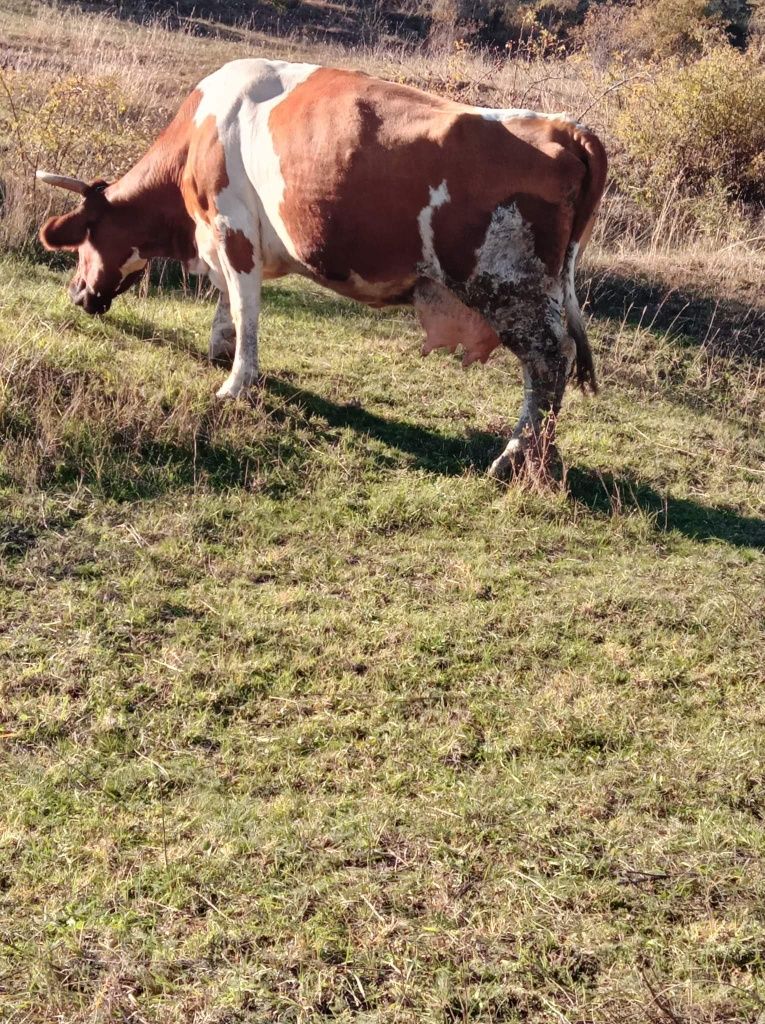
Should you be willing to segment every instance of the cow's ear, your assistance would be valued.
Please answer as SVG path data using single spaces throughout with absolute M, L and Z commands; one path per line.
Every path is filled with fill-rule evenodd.
M 76 249 L 84 242 L 87 232 L 88 222 L 85 209 L 79 209 L 65 215 L 49 219 L 40 231 L 40 239 L 45 248 L 50 250 L 63 249 Z

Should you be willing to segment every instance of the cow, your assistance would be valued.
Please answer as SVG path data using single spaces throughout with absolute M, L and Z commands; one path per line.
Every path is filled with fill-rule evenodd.
M 356 71 L 263 59 L 240 59 L 222 66 L 193 89 L 168 127 L 130 170 L 113 183 L 85 181 L 39 171 L 39 179 L 82 195 L 80 206 L 45 223 L 39 234 L 46 248 L 78 251 L 78 267 L 68 289 L 72 301 L 90 314 L 104 314 L 156 256 L 181 260 L 191 273 L 206 273 L 220 292 L 208 348 L 211 360 L 232 360 L 230 373 L 216 394 L 233 400 L 258 379 L 258 325 L 262 281 L 299 273 L 336 292 L 371 306 L 412 304 L 426 333 L 422 351 L 462 346 L 464 364 L 485 360 L 500 344 L 512 350 L 523 365 L 524 397 L 520 417 L 508 443 L 488 472 L 502 479 L 529 465 L 546 468 L 554 448 L 555 421 L 574 365 L 581 389 L 596 392 L 594 364 L 575 290 L 574 273 L 577 258 L 589 237 L 606 182 L 606 154 L 596 135 L 568 115 L 469 106 Z

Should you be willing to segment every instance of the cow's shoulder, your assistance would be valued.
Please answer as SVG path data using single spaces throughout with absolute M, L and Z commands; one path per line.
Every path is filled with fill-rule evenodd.
M 222 127 L 240 116 L 243 107 L 270 103 L 282 97 L 317 70 L 317 65 L 306 63 L 297 63 L 261 58 L 242 58 L 226 64 L 201 81 L 197 87 L 202 97 L 194 120 L 199 124 L 212 115 Z

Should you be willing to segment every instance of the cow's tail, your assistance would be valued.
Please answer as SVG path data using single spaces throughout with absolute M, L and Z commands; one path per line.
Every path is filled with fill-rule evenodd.
M 563 269 L 564 306 L 566 311 L 569 332 L 576 345 L 576 369 L 579 386 L 586 392 L 588 388 L 594 394 L 598 391 L 592 350 L 587 336 L 575 287 L 575 268 L 578 257 L 589 239 L 605 186 L 607 167 L 607 160 L 604 148 L 596 136 L 577 124 L 574 137 L 587 170 L 575 211 L 571 239 L 566 252 Z

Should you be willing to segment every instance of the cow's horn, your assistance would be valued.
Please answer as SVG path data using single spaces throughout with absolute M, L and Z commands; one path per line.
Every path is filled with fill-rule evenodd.
M 80 179 L 55 174 L 39 170 L 36 170 L 36 178 L 48 184 L 66 189 L 82 195 L 88 188 L 88 184 Z

